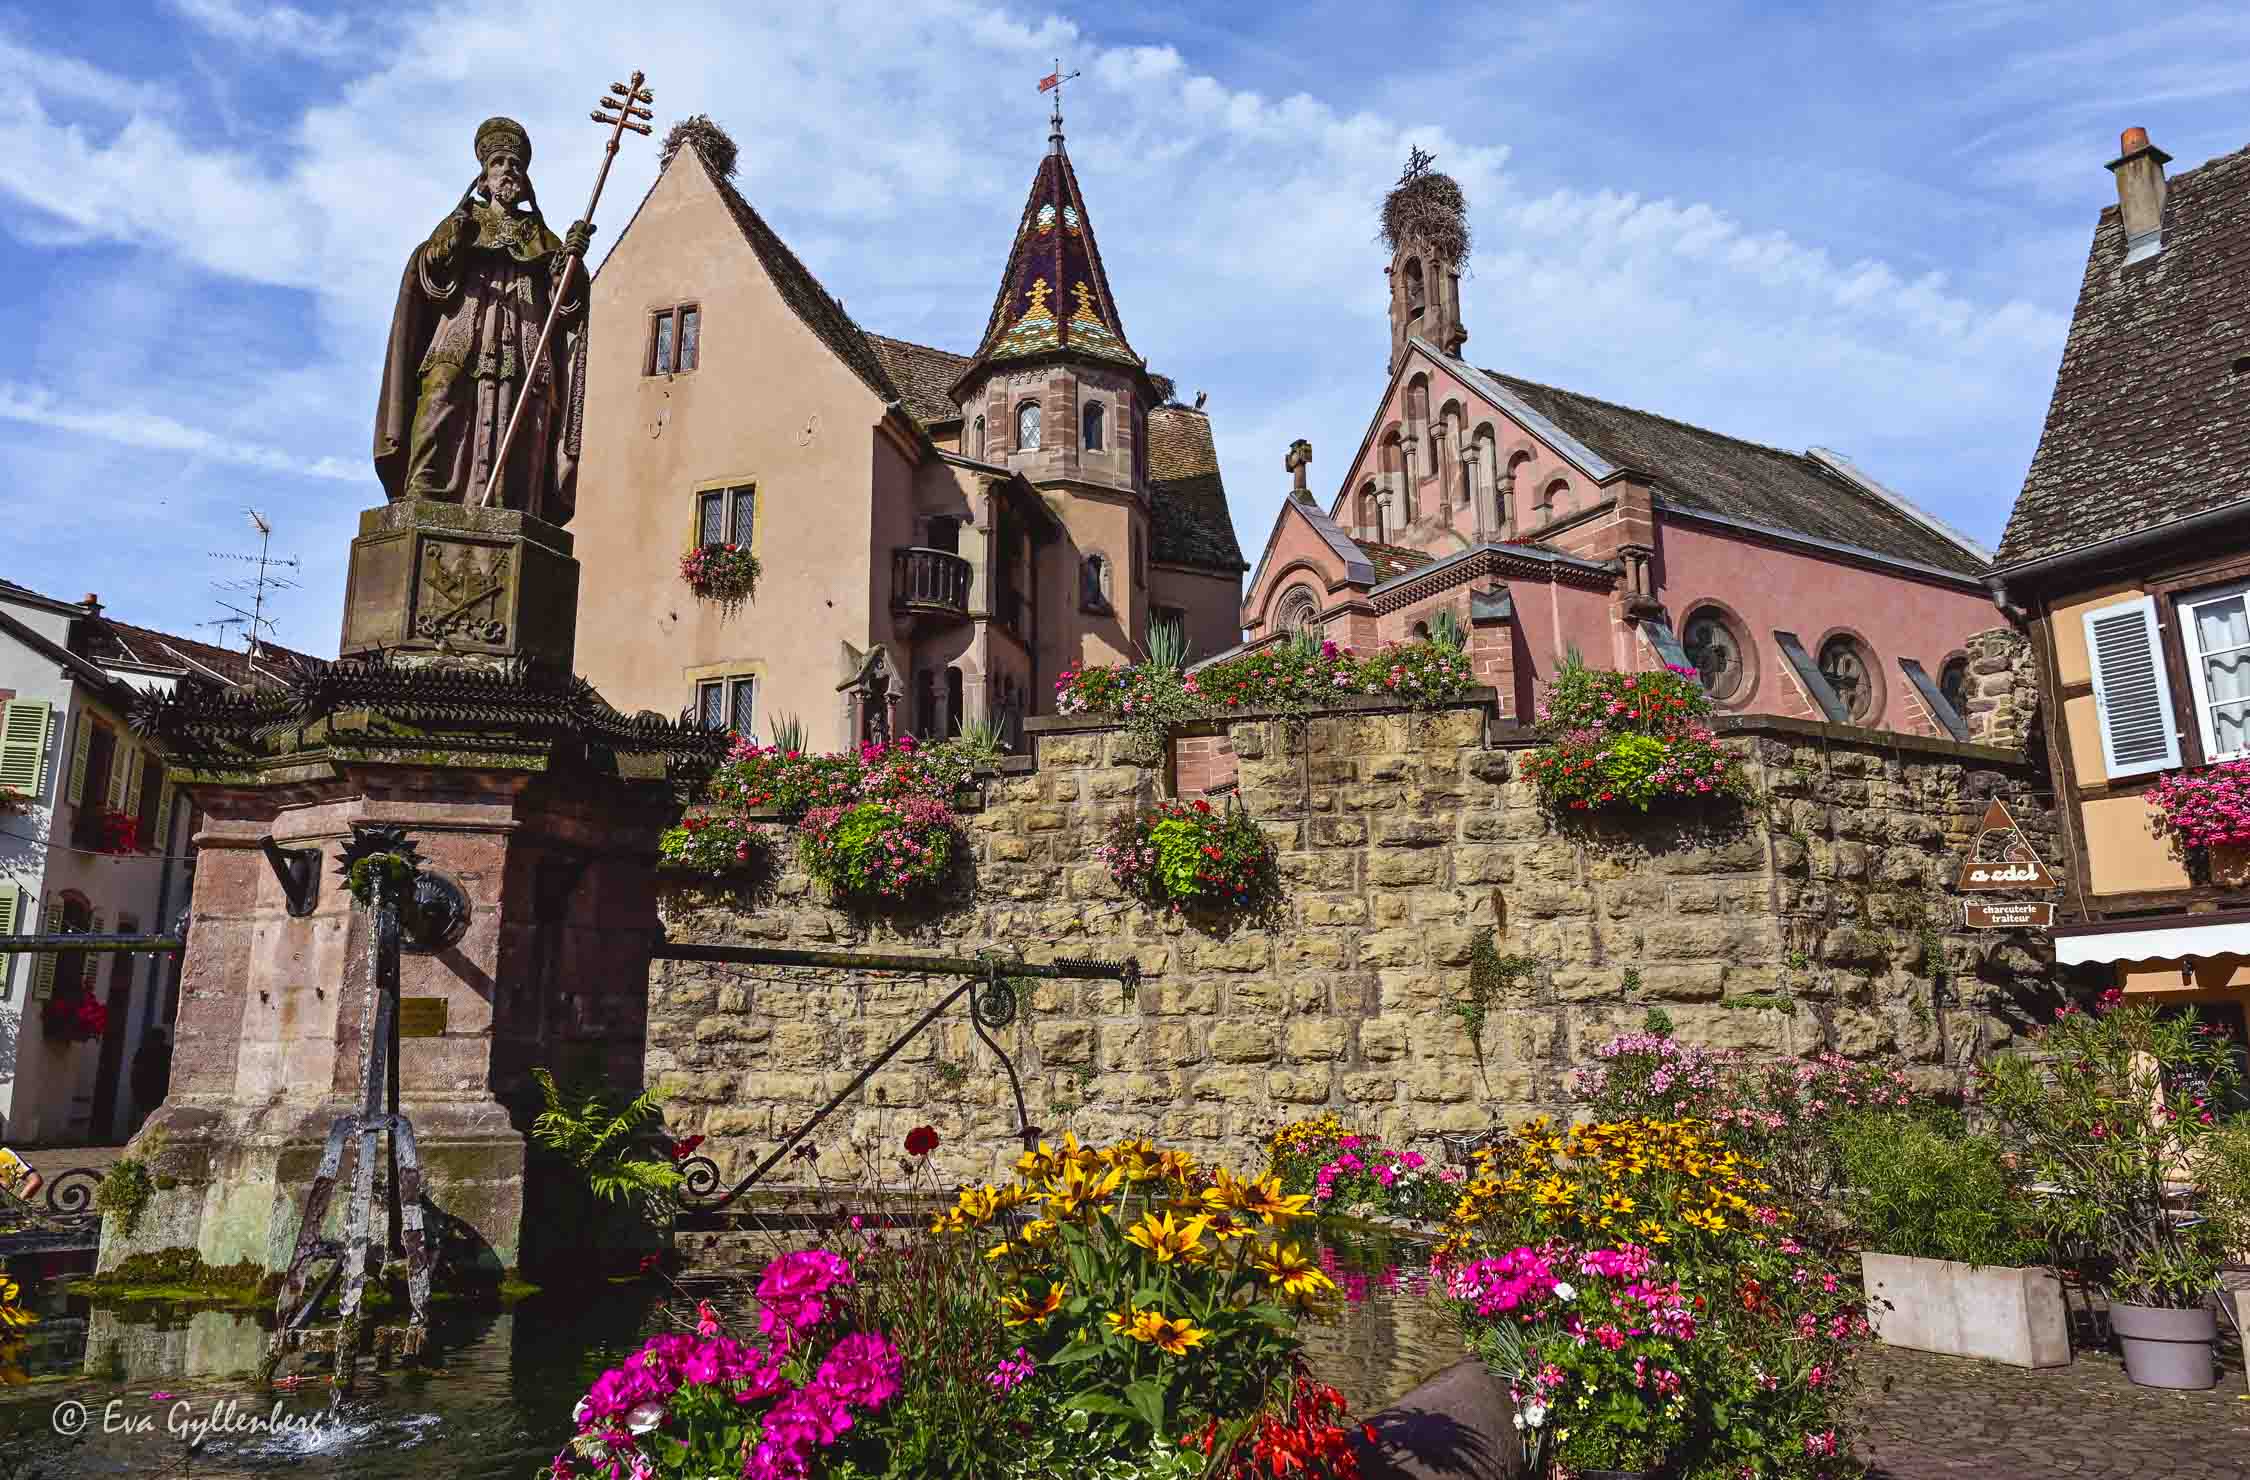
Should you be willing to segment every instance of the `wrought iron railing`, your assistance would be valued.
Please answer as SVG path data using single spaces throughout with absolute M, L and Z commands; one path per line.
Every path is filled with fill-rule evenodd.
M 932 548 L 906 547 L 893 550 L 892 605 L 903 610 L 940 613 L 963 617 L 967 616 L 972 571 L 968 561 L 957 554 Z

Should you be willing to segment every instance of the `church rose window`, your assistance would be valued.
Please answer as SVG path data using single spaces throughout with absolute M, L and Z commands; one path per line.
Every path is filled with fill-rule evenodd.
M 1040 444 L 1041 420 L 1041 406 L 1037 400 L 1025 401 L 1018 409 L 1016 417 L 1016 451 L 1038 450 Z
M 1706 690 L 1716 702 L 1725 703 L 1737 697 L 1745 687 L 1748 675 L 1743 642 L 1723 612 L 1713 607 L 1703 607 L 1691 612 L 1681 628 L 1681 643 L 1690 663 L 1697 669 Z
M 1318 614 L 1318 600 L 1309 589 L 1300 586 L 1293 588 L 1283 596 L 1277 610 L 1276 626 L 1283 632 L 1296 632 L 1310 629 L 1315 626 Z
M 1856 723 L 1869 721 L 1873 718 L 1880 698 L 1873 655 L 1858 639 L 1848 634 L 1836 634 L 1823 643 L 1818 658 L 1818 667 L 1845 707 L 1849 719 Z

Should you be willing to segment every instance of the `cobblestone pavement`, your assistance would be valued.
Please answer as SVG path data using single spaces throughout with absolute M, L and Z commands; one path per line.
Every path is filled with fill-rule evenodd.
M 2068 1367 L 2034 1371 L 1879 1346 L 1866 1364 L 1861 1452 L 1876 1480 L 1927 1480 L 1931 1477 L 1976 1477 L 1980 1480 L 2040 1480 L 2061 1475 L 2096 1480 L 2250 1480 L 2250 1409 L 2240 1364 L 2229 1359 L 2218 1387 L 2206 1392 L 2176 1393 L 2134 1387 L 2114 1355 L 2081 1351 Z

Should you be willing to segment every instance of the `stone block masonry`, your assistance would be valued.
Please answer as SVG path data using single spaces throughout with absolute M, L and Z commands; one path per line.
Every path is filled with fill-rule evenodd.
M 1238 721 L 1226 733 L 1245 805 L 1277 845 L 1288 894 L 1276 919 L 1207 931 L 1123 897 L 1092 852 L 1113 819 L 1157 795 L 1157 771 L 1131 765 L 1122 732 L 1068 720 L 1033 721 L 1034 761 L 987 781 L 984 807 L 964 820 L 975 862 L 974 895 L 914 922 L 860 918 L 829 908 L 793 866 L 757 898 L 708 887 L 672 888 L 662 906 L 673 939 L 1105 958 L 1139 960 L 1143 985 L 1037 982 L 1002 1040 L 1023 1076 L 1033 1124 L 1088 1141 L 1141 1134 L 1243 1166 L 1271 1124 L 1326 1107 L 1433 1151 L 1437 1137 L 1568 1105 L 1567 1076 L 1599 1042 L 1663 1009 L 1683 1039 L 1770 1056 L 1898 1057 L 1926 1087 L 1958 1088 L 1970 1062 L 2007 1044 L 2045 986 L 2049 955 L 2025 934 L 1964 931 L 1948 885 L 1990 798 L 2004 798 L 2059 873 L 2046 782 L 2018 752 L 1775 718 L 1728 721 L 1724 742 L 1742 758 L 1762 801 L 1707 825 L 1638 817 L 1569 829 L 1548 818 L 1516 764 L 1530 737 L 1472 703 L 1430 714 L 1381 709 Z M 669 1094 L 668 1121 L 736 1170 L 795 1126 L 949 987 L 950 982 L 662 961 L 651 975 L 646 1078 Z M 841 1172 L 855 1139 L 891 1162 L 913 1125 L 937 1128 L 945 1177 L 993 1177 L 1018 1151 L 1005 1076 L 960 1017 L 910 1045 L 822 1129 L 823 1170 Z M 1478 937 L 1534 964 L 1488 1007 L 1480 1044 L 1458 1014 Z

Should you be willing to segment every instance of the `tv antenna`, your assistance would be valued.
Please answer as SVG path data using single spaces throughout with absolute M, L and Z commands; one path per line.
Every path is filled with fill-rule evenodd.
M 297 557 L 281 559 L 270 555 L 272 523 L 254 508 L 244 510 L 260 538 L 259 553 L 207 552 L 210 559 L 240 563 L 251 568 L 241 576 L 211 582 L 213 590 L 220 594 L 216 603 L 227 615 L 197 625 L 219 629 L 222 647 L 230 629 L 242 629 L 246 651 L 254 656 L 274 632 L 274 623 L 265 615 L 268 593 L 299 588 L 300 583 L 295 577 L 301 563 Z

